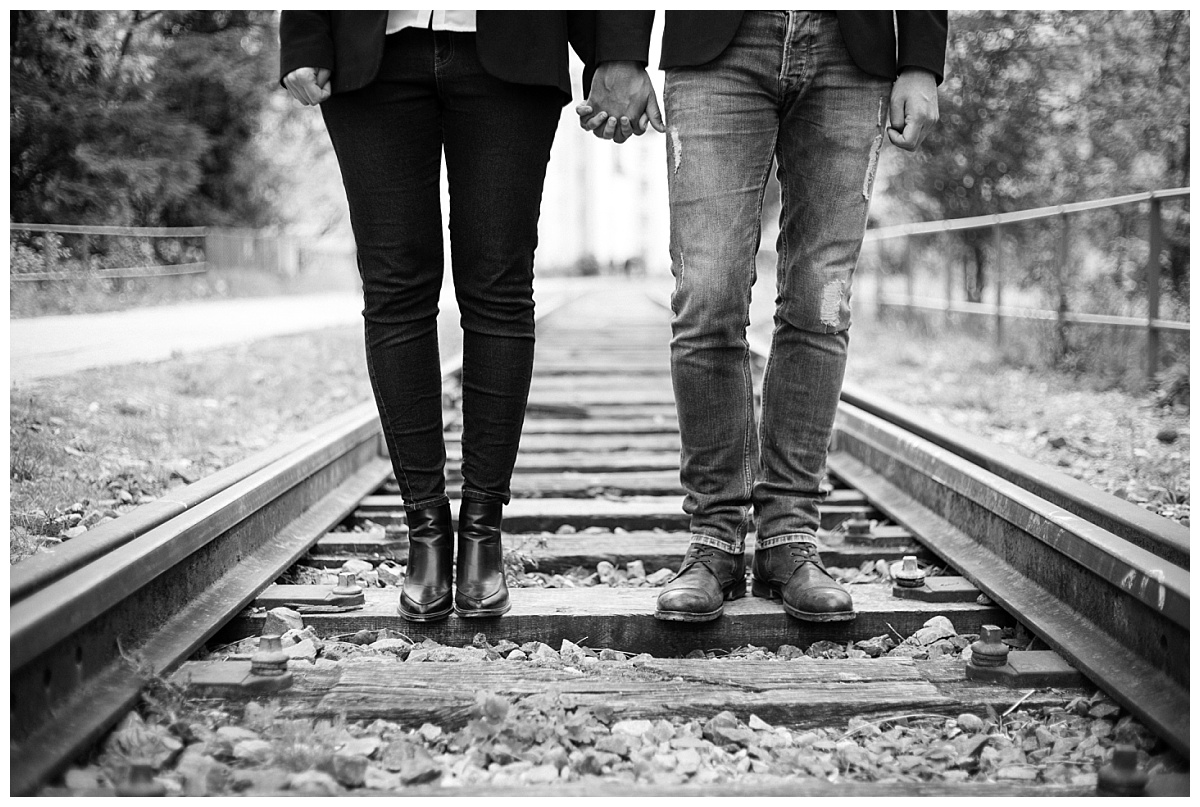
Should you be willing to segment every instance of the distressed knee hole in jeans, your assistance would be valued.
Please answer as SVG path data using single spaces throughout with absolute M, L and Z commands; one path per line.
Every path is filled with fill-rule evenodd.
M 669 143 L 672 155 L 673 163 L 673 170 L 677 173 L 681 165 L 682 155 L 682 147 L 678 127 L 672 126 L 669 130 Z
M 820 319 L 822 324 L 836 328 L 841 325 L 841 312 L 843 305 L 843 297 L 846 285 L 845 281 L 838 279 L 827 282 L 823 288 L 820 309 Z

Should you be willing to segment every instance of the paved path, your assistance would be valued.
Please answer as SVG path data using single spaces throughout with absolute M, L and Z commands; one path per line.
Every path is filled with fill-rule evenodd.
M 175 352 L 195 352 L 274 336 L 361 323 L 362 297 L 355 291 L 316 294 L 198 302 L 107 313 L 29 318 L 10 320 L 10 384 L 20 384 L 47 377 L 64 375 L 90 368 L 137 362 L 152 362 L 169 358 Z
M 315 294 L 186 303 L 106 313 L 10 319 L 10 386 L 98 367 L 169 359 L 175 353 L 188 354 L 275 336 L 361 323 L 362 300 L 359 292 L 332 292 Z M 617 285 L 637 295 L 650 288 L 665 299 L 670 287 L 669 277 L 656 282 L 607 277 L 582 278 L 549 276 L 535 280 L 535 297 L 540 306 L 556 299 Z M 441 299 L 444 350 L 449 348 L 449 331 L 457 328 L 457 317 L 452 285 L 447 281 Z

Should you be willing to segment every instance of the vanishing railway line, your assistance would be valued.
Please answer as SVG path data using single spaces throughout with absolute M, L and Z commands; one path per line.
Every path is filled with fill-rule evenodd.
M 1013 703 L 1013 686 L 1034 690 L 1026 705 L 1051 704 L 1091 683 L 1100 687 L 1185 758 L 1189 755 L 1189 540 L 1185 529 L 980 441 L 849 388 L 844 395 L 829 463 L 832 489 L 822 509 L 823 559 L 832 568 L 907 557 L 951 572 L 902 591 L 885 582 L 852 586 L 859 618 L 847 623 L 799 623 L 770 601 L 749 597 L 728 603 L 723 618 L 704 624 L 663 623 L 653 619 L 656 588 L 515 588 L 511 613 L 497 620 L 458 620 L 414 626 L 395 613 L 398 589 L 285 585 L 275 582 L 297 563 L 333 569 L 350 557 L 404 562 L 407 533 L 372 405 L 368 405 L 137 511 L 12 571 L 10 587 L 11 792 L 35 792 L 90 746 L 134 704 L 148 675 L 170 673 L 231 688 L 250 673 L 248 661 L 187 661 L 202 647 L 259 635 L 271 606 L 305 603 L 304 622 L 323 637 L 388 628 L 462 647 L 482 630 L 490 640 L 572 642 L 654 656 L 638 681 L 481 663 L 345 661 L 335 675 L 292 663 L 293 687 L 280 695 L 292 715 L 453 723 L 461 720 L 479 688 L 517 696 L 551 689 L 632 717 L 705 716 L 727 709 L 789 726 L 814 726 L 858 715 L 879 718 L 913 712 L 954 715 Z M 506 548 L 535 554 L 542 572 L 641 560 L 647 573 L 676 567 L 688 544 L 678 478 L 679 440 L 669 377 L 667 313 L 634 287 L 601 299 L 577 299 L 543 316 L 527 424 L 504 522 Z M 858 640 L 890 633 L 910 635 L 935 615 L 947 616 L 961 635 L 1020 623 L 1052 652 L 1013 652 L 1000 667 L 968 676 L 961 661 L 939 664 L 892 658 L 827 660 L 811 664 L 681 658 L 694 650 Z M 840 785 L 839 794 L 1024 793 L 1019 785 Z M 761 793 L 830 793 L 823 783 L 801 783 Z M 683 792 L 622 784 L 610 787 L 612 794 Z M 457 458 L 455 422 L 447 416 L 451 475 Z M 1087 789 L 1039 785 L 1035 792 L 1084 793 Z M 568 796 L 579 784 L 547 786 Z

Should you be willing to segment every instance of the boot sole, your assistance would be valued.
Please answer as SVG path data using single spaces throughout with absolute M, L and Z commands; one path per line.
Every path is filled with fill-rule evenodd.
M 781 591 L 771 585 L 754 580 L 751 591 L 754 596 L 771 600 L 780 600 L 785 612 L 798 620 L 809 622 L 828 622 L 851 621 L 857 618 L 857 612 L 853 610 L 815 613 L 803 611 L 790 605 L 783 599 Z
M 715 620 L 723 614 L 724 605 L 723 604 L 713 611 L 697 613 L 682 611 L 655 609 L 654 618 L 665 621 L 692 622 L 705 622 Z M 731 601 L 745 596 L 746 587 L 744 580 L 739 585 L 735 583 L 729 590 L 724 593 L 724 601 Z
M 430 622 L 445 620 L 453 610 L 449 608 L 439 612 L 427 614 L 416 614 L 408 612 L 399 607 L 397 611 L 400 616 L 407 620 L 415 622 Z
M 508 612 L 512 607 L 511 602 L 500 608 L 483 609 L 473 610 L 463 610 L 456 606 L 453 609 L 456 615 L 461 618 L 479 618 L 498 617 Z

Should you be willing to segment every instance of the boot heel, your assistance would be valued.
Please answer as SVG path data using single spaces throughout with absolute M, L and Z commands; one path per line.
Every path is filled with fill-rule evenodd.
M 768 584 L 759 580 L 755 579 L 752 584 L 751 589 L 753 596 L 763 598 L 772 599 L 770 600 L 780 599 L 781 595 Z
M 734 582 L 724 597 L 725 600 L 733 600 L 744 597 L 746 592 L 746 582 L 744 578 Z

